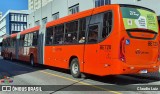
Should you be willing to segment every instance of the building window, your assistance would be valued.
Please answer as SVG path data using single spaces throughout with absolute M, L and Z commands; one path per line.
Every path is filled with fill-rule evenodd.
M 36 26 L 40 25 L 40 21 L 39 20 L 35 22 L 35 24 Z
M 21 22 L 23 22 L 23 15 L 21 15 Z
M 17 18 L 17 14 L 15 14 L 14 17 L 14 21 L 15 21 L 19 20 Z
M 27 22 L 27 15 L 23 15 L 23 21 L 26 22 Z
M 14 21 L 14 14 L 11 14 L 11 21 Z
M 53 20 L 59 19 L 59 12 L 56 13 L 52 15 Z
M 13 23 L 11 26 L 11 30 L 14 31 L 15 27 Z
M 79 12 L 79 4 L 77 4 L 71 7 L 69 7 L 69 14 L 74 14 L 78 12 Z
M 111 4 L 111 0 L 95 0 L 95 7 L 103 6 L 104 5 Z
M 20 21 L 20 14 L 18 14 L 17 17 L 18 17 L 18 21 Z
M 13 25 L 15 26 L 14 29 L 14 31 L 17 31 L 17 24 Z
M 20 24 L 16 24 L 19 26 L 17 26 L 18 30 L 16 31 L 20 31 Z
M 25 30 L 23 28 L 23 24 L 21 24 L 21 31 Z
M 47 22 L 47 17 L 42 19 L 42 24 L 46 24 Z
M 25 23 L 23 26 L 23 30 L 24 30 L 28 27 L 27 26 Z

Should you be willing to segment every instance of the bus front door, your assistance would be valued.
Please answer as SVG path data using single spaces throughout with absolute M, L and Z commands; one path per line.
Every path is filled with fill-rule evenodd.
M 87 73 L 93 74 L 97 74 L 98 70 L 99 69 L 97 69 L 99 65 L 98 62 L 98 46 L 99 48 L 98 43 L 98 39 L 100 28 L 99 30 L 100 24 L 91 24 L 93 25 L 89 25 L 88 33 L 87 36 L 88 36 L 86 40 L 87 42 L 87 44 L 85 46 L 84 63 L 84 72 Z

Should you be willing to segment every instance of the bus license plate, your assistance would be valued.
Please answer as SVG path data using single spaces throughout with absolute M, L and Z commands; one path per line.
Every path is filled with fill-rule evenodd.
M 146 70 L 141 70 L 140 73 L 148 73 L 148 71 Z

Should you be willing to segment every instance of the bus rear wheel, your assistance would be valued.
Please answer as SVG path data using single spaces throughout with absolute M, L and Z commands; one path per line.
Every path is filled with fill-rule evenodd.
M 10 56 L 10 61 L 13 61 L 13 57 L 11 53 Z
M 32 54 L 30 57 L 30 62 L 31 66 L 35 67 L 33 66 L 35 66 L 34 57 Z
M 81 74 L 79 64 L 79 62 L 77 58 L 74 58 L 71 62 L 70 67 L 71 75 L 75 78 L 80 78 Z

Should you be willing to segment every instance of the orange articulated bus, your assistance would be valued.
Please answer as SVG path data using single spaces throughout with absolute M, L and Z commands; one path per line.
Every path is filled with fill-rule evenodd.
M 70 69 L 71 73 L 73 77 L 80 77 L 81 73 L 87 73 L 102 76 L 108 75 L 129 74 L 146 73 L 153 72 L 157 72 L 159 68 L 158 65 L 158 23 L 157 18 L 155 12 L 147 8 L 131 5 L 118 5 L 108 5 L 95 8 L 81 12 L 47 23 L 47 24 L 23 31 L 17 35 L 17 42 L 18 50 L 18 56 L 16 59 L 20 60 L 29 61 L 33 65 L 37 63 L 39 64 L 57 67 L 59 68 Z M 33 31 L 37 34 L 37 38 L 33 38 Z M 33 41 L 36 41 L 37 45 L 33 47 Z
M 37 57 L 38 51 L 37 53 L 38 49 L 38 45 L 37 47 L 38 43 L 38 38 L 39 28 L 40 28 L 38 25 L 37 27 L 31 28 L 19 33 L 17 36 L 18 36 L 18 41 L 19 47 L 18 51 L 19 50 L 17 54 L 18 54 L 17 58 L 16 59 L 27 62 L 30 62 L 32 65 L 32 67 L 34 62 L 37 63 L 38 63 Z
M 37 63 L 37 48 L 38 38 L 39 26 L 33 28 L 32 28 L 31 28 L 19 33 L 13 34 L 10 36 L 6 38 L 5 37 L 2 43 L 3 47 L 2 45 L 2 54 L 3 52 L 2 56 L 6 59 L 8 59 L 13 60 L 13 59 L 29 62 L 32 64 L 34 63 L 32 62 L 30 62 L 30 58 L 33 58 L 33 53 L 35 57 L 33 61 Z
M 3 44 L 2 49 L 3 49 L 1 55 L 5 58 L 3 59 L 8 59 L 12 60 L 13 58 L 11 57 L 15 57 L 16 53 L 15 51 L 16 43 L 16 38 L 17 34 L 13 34 L 10 36 L 4 36 L 2 46 Z

